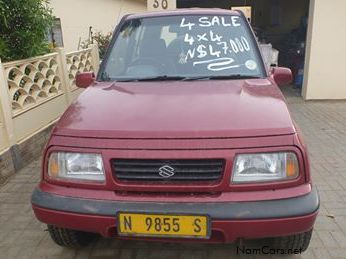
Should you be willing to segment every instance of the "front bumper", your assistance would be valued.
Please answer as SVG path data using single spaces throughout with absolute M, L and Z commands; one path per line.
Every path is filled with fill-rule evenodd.
M 212 221 L 212 234 L 211 239 L 207 242 L 231 242 L 239 238 L 257 238 L 289 235 L 308 231 L 312 228 L 316 218 L 319 206 L 319 198 L 316 188 L 312 188 L 311 192 L 305 195 L 292 198 L 260 201 L 229 202 L 134 202 L 87 199 L 63 196 L 44 192 L 37 188 L 32 195 L 32 203 L 35 214 L 38 219 L 44 223 L 56 225 L 62 227 L 98 233 L 108 237 L 116 236 L 115 215 L 119 212 L 133 212 L 157 214 L 167 213 L 178 214 L 200 214 L 209 215 Z

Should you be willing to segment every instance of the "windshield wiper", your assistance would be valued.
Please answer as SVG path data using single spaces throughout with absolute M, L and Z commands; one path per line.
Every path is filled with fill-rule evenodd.
M 233 75 L 213 76 L 199 76 L 193 77 L 175 76 L 171 76 L 165 75 L 152 77 L 140 78 L 130 78 L 118 79 L 115 81 L 120 82 L 129 82 L 150 81 L 184 81 L 205 80 L 217 80 L 238 79 L 254 79 L 261 78 L 258 76 L 245 75 L 235 74 L 237 75 Z
M 145 81 L 172 81 L 185 80 L 186 78 L 187 77 L 179 76 L 172 76 L 162 75 L 164 76 L 159 76 L 143 78 L 135 78 L 125 79 L 121 79 L 115 80 L 118 82 L 122 82 Z
M 238 79 L 257 79 L 262 77 L 256 76 L 247 75 L 235 74 L 237 75 L 232 75 L 214 76 L 205 76 L 189 77 L 185 77 L 187 78 L 181 80 L 185 81 L 202 80 L 217 80 Z

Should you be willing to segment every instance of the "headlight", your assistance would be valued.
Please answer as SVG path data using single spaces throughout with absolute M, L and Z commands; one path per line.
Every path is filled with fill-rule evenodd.
M 234 163 L 232 177 L 232 182 L 236 183 L 257 182 L 262 182 L 293 179 L 299 175 L 299 169 L 298 162 L 297 158 L 295 154 L 291 152 L 281 152 L 279 153 L 269 153 L 247 154 L 241 154 L 236 156 Z
M 48 175 L 52 178 L 72 180 L 102 181 L 106 180 L 105 179 L 102 158 L 100 154 L 82 153 L 71 153 L 59 152 L 55 152 L 50 155 L 49 159 L 48 170 Z

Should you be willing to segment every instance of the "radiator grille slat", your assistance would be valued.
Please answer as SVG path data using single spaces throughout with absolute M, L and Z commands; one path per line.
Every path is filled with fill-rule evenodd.
M 131 181 L 174 182 L 183 182 L 206 181 L 216 181 L 221 179 L 224 170 L 225 162 L 223 159 L 212 159 L 190 160 L 154 160 L 150 159 L 146 160 L 140 159 L 111 159 L 111 164 L 115 178 L 121 181 Z

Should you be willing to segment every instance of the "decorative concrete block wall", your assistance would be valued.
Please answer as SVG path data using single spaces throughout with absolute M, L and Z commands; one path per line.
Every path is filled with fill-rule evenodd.
M 65 53 L 63 48 L 56 49 L 56 52 L 42 56 L 33 58 L 5 63 L 0 63 L 0 182 L 34 158 L 37 158 L 47 140 L 51 127 L 62 114 L 74 99 L 83 91 L 77 87 L 75 83 L 76 74 L 80 72 L 87 72 L 92 71 L 97 73 L 99 66 L 98 46 L 94 45 L 89 48 L 69 53 Z

